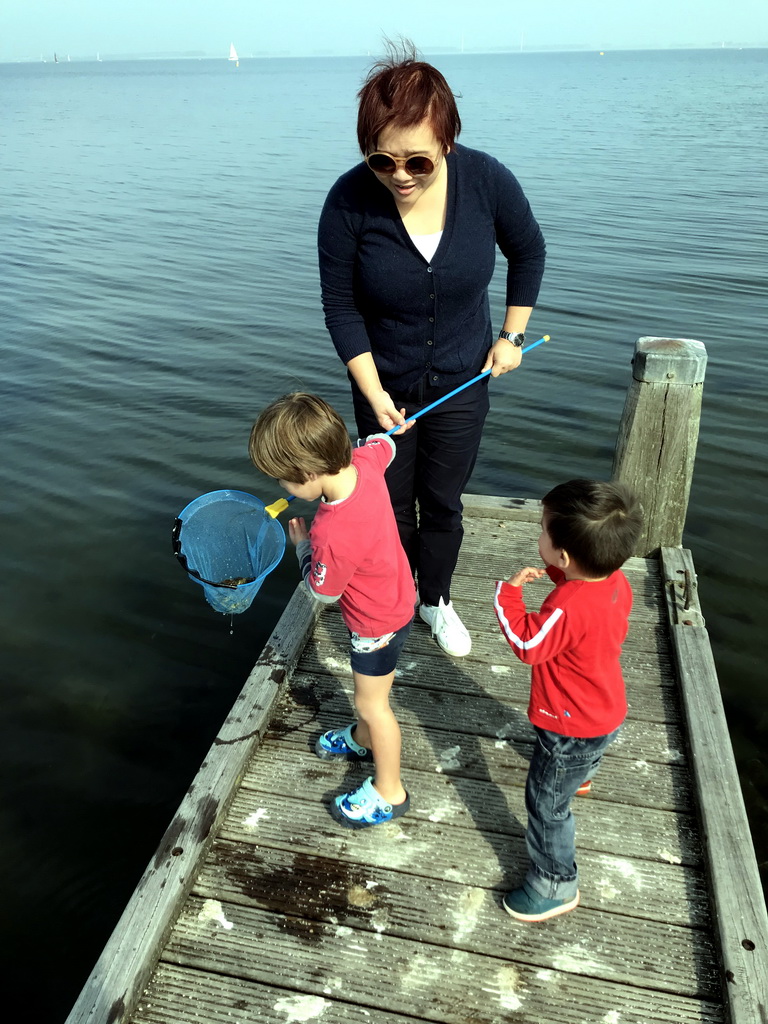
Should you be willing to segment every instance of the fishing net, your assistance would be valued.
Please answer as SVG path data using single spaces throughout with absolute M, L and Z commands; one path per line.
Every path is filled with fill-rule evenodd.
M 281 560 L 285 547 L 285 534 L 281 525 L 266 512 L 263 502 L 249 493 L 235 490 L 218 490 L 200 496 L 185 507 L 175 521 L 173 531 L 173 550 L 183 567 L 194 581 L 202 586 L 209 604 L 218 612 L 230 614 L 241 613 L 249 607 L 266 577 Z

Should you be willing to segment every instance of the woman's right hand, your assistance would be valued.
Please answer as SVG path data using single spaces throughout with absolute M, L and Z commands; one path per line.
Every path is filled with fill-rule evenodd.
M 382 390 L 368 396 L 369 404 L 380 426 L 386 432 L 397 426 L 401 427 L 394 432 L 396 436 L 402 433 L 413 425 L 413 421 L 407 423 L 405 419 L 405 409 L 397 410 L 387 391 Z

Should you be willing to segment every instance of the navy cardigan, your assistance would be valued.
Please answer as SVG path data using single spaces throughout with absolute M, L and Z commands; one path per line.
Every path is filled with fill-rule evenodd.
M 405 391 L 427 374 L 435 387 L 456 386 L 478 373 L 494 340 L 487 289 L 493 272 L 497 243 L 507 262 L 506 305 L 533 306 L 538 295 L 545 259 L 545 242 L 521 187 L 509 170 L 488 154 L 458 145 L 447 155 L 448 183 L 446 222 L 440 245 L 428 263 L 412 242 L 398 213 L 394 198 L 363 162 L 340 177 L 329 192 L 320 218 L 318 236 L 320 274 L 325 321 L 338 354 L 344 363 L 370 350 L 385 389 Z

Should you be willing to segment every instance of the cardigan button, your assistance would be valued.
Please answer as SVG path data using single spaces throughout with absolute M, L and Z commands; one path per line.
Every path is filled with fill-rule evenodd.
M 428 346 L 429 346 L 433 345 L 433 341 L 434 340 L 430 339 L 426 342 Z
M 433 382 L 437 382 L 438 380 L 438 378 L 435 374 L 432 378 Z
M 428 319 L 430 323 L 434 323 L 434 317 L 429 317 Z
M 427 272 L 432 273 L 433 271 L 433 269 L 430 265 L 427 269 Z
M 430 293 L 429 297 L 430 299 L 434 299 L 435 298 L 435 294 L 434 293 Z

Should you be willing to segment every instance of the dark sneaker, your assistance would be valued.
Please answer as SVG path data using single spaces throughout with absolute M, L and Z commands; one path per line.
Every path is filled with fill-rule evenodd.
M 373 785 L 373 780 L 370 776 L 357 790 L 335 798 L 329 808 L 332 816 L 339 824 L 352 829 L 361 829 L 389 822 L 403 815 L 409 810 L 410 800 L 407 792 L 405 801 L 394 806 L 383 799 Z
M 513 917 L 518 920 L 532 923 L 544 921 L 575 909 L 579 905 L 580 895 L 578 891 L 573 898 L 564 900 L 548 899 L 540 895 L 524 882 L 522 887 L 507 894 L 503 900 L 504 909 Z
M 351 761 L 373 762 L 372 752 L 367 748 L 361 746 L 354 741 L 351 735 L 358 722 L 354 722 L 344 728 L 331 730 L 320 736 L 315 745 L 315 751 L 318 757 L 325 760 L 340 759 Z
M 588 795 L 591 791 L 592 787 L 592 781 L 588 780 L 580 785 L 575 794 L 577 796 L 584 796 Z

